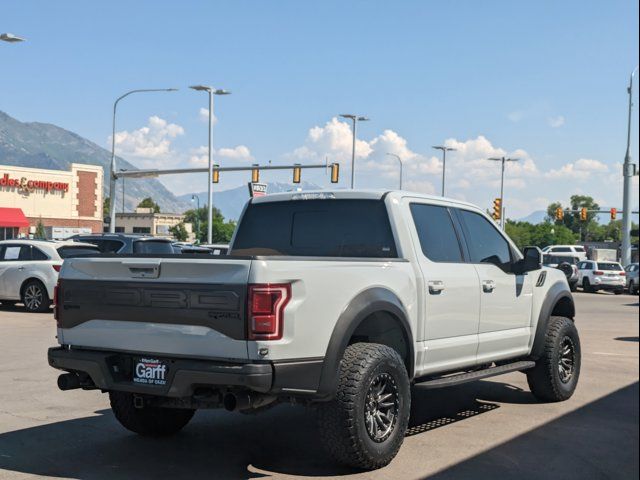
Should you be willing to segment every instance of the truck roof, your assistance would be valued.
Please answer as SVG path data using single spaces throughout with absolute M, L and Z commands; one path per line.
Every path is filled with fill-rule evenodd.
M 335 189 L 331 190 L 321 190 L 299 191 L 287 192 L 270 194 L 260 197 L 256 197 L 252 198 L 251 202 L 256 204 L 283 201 L 296 200 L 347 199 L 378 200 L 388 196 L 399 198 L 410 197 L 449 203 L 459 206 L 463 206 L 470 207 L 477 210 L 477 206 L 470 203 L 455 199 L 439 196 L 403 190 L 352 189 Z

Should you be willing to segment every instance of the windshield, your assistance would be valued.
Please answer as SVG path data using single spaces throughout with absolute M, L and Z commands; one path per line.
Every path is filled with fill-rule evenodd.
M 249 204 L 239 225 L 237 234 L 230 255 L 311 256 L 393 258 L 397 256 L 395 243 L 393 238 L 385 205 L 382 200 L 300 200 Z
M 175 252 L 172 245 L 170 241 L 166 240 L 139 240 L 133 242 L 133 253 L 140 254 L 174 254 Z
M 615 263 L 611 262 L 612 263 L 598 263 L 598 270 L 609 271 L 622 271 L 623 269 L 619 263 Z
M 63 246 L 56 249 L 61 258 L 65 259 L 66 258 L 81 256 L 101 254 L 99 248 L 91 246 Z

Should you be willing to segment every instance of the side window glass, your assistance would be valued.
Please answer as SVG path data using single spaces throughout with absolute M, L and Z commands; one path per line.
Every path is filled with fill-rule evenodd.
M 511 252 L 507 240 L 500 234 L 495 226 L 482 216 L 476 213 L 464 210 L 460 210 L 461 216 L 465 230 L 472 263 L 490 263 L 495 265 L 507 273 L 511 272 Z
M 410 207 L 411 212 L 418 235 L 422 251 L 425 256 L 432 261 L 437 262 L 457 263 L 463 261 L 462 255 L 458 238 L 449 212 L 447 208 L 433 205 L 417 204 L 413 203 Z
M 4 250 L 3 260 L 8 261 L 17 261 L 20 257 L 21 246 L 19 245 L 7 245 Z
M 18 260 L 23 261 L 29 261 L 32 259 L 31 252 L 31 247 L 29 246 L 21 246 L 20 249 L 19 256 Z
M 36 247 L 32 247 L 31 256 L 31 260 L 36 261 L 48 260 L 49 259 L 47 255 L 38 248 Z

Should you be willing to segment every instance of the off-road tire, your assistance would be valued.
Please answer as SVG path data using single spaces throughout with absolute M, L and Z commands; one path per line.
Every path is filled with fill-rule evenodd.
M 565 317 L 552 316 L 549 321 L 545 337 L 543 353 L 537 361 L 535 367 L 527 371 L 527 379 L 531 391 L 537 399 L 547 402 L 555 402 L 567 400 L 573 395 L 579 378 L 581 362 L 581 353 L 579 336 L 573 320 Z M 567 381 L 562 381 L 560 364 L 563 348 L 565 348 L 567 339 L 573 351 L 573 372 Z
M 411 398 L 409 379 L 403 360 L 395 350 L 385 345 L 370 343 L 356 343 L 347 348 L 340 363 L 337 393 L 333 400 L 318 404 L 317 409 L 318 426 L 321 439 L 327 451 L 339 462 L 349 466 L 367 470 L 377 469 L 386 465 L 394 458 L 403 442 L 409 419 Z M 369 403 L 368 396 L 376 380 L 381 378 L 391 386 L 394 393 L 392 397 L 396 411 L 390 432 L 386 438 L 375 441 L 368 432 L 365 417 Z
M 38 280 L 30 280 L 21 288 L 21 298 L 25 308 L 28 312 L 39 313 L 47 312 L 51 304 L 46 288 L 43 283 Z
M 109 395 L 112 410 L 117 420 L 127 429 L 143 436 L 159 437 L 175 434 L 188 424 L 196 410 L 186 409 L 152 407 L 136 408 L 134 405 L 134 397 L 132 393 L 111 391 Z

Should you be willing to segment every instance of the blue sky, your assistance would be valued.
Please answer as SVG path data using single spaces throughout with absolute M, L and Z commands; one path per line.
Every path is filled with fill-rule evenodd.
M 475 1 L 221 2 L 39 2 L 4 2 L 0 8 L 0 32 L 12 32 L 28 39 L 24 44 L 0 44 L 0 109 L 23 121 L 52 122 L 108 147 L 113 99 L 131 88 L 180 86 L 180 92 L 132 96 L 121 103 L 118 119 L 118 151 L 137 166 L 190 166 L 202 164 L 207 125 L 200 109 L 206 106 L 206 95 L 185 88 L 193 83 L 207 83 L 234 91 L 216 103 L 215 143 L 222 165 L 328 160 L 345 162 L 342 179 L 347 180 L 350 141 L 348 125 L 332 119 L 341 112 L 356 112 L 372 118 L 359 128 L 357 185 L 371 187 L 396 187 L 397 168 L 385 153 L 398 153 L 405 159 L 407 188 L 438 193 L 441 166 L 430 147 L 444 141 L 460 150 L 448 163 L 449 195 L 488 207 L 497 191 L 498 167 L 483 160 L 486 155 L 514 154 L 523 160 L 508 171 L 507 214 L 520 216 L 576 193 L 591 194 L 604 205 L 621 206 L 621 176 L 617 173 L 624 154 L 626 119 L 626 83 L 638 59 L 638 1 L 539 1 L 533 2 Z M 176 193 L 205 190 L 206 177 L 182 176 L 162 180 Z M 220 188 L 232 188 L 247 180 L 238 174 L 224 177 Z M 638 110 L 634 114 L 633 156 L 638 161 Z M 323 173 L 304 177 L 326 185 Z M 281 173 L 265 177 L 274 180 L 289 180 Z

